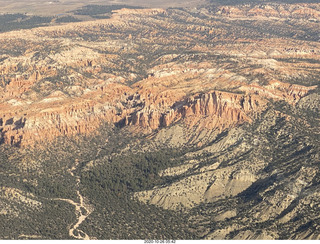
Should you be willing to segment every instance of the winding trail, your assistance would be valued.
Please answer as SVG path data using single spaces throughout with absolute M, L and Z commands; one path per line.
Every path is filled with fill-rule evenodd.
M 74 224 L 70 226 L 69 233 L 70 236 L 76 239 L 84 240 L 88 240 L 92 239 L 83 231 L 78 229 L 80 225 L 93 211 L 94 210 L 92 206 L 86 202 L 85 198 L 81 195 L 79 190 L 78 191 L 77 189 L 77 194 L 79 198 L 79 203 L 75 202 L 74 201 L 70 199 L 58 198 L 51 198 L 51 200 L 65 201 L 66 202 L 75 206 L 75 214 L 77 217 L 77 222 Z M 76 181 L 77 181 L 76 185 L 78 189 L 79 189 L 80 180 L 80 176 L 75 176 L 73 172 L 77 167 L 78 163 L 76 160 L 76 164 L 70 169 L 67 171 L 72 175 L 70 176 L 76 177 Z

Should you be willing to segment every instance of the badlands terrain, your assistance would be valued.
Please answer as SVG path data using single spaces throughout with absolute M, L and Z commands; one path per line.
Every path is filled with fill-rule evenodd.
M 200 5 L 181 8 L 177 6 L 146 6 L 133 2 L 138 7 L 118 5 L 109 6 L 81 5 L 60 17 L 54 16 L 33 16 L 22 13 L 1 15 L 0 40 L 0 239 L 320 239 L 320 125 L 320 92 L 319 88 L 320 66 L 320 4 L 311 1 L 253 2 L 238 4 L 228 0 L 226 6 L 217 1 L 205 2 Z

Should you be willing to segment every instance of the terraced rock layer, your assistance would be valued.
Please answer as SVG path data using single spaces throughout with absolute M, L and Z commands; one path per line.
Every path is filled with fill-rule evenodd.
M 293 105 L 317 86 L 295 85 L 287 82 L 298 77 L 309 77 L 319 71 L 319 62 L 308 63 L 308 59 L 319 60 L 318 43 L 279 38 L 254 40 L 240 29 L 232 30 L 240 36 L 236 39 L 229 33 L 228 27 L 231 16 L 225 17 L 222 8 L 221 17 L 207 19 L 210 13 L 201 10 L 195 13 L 179 10 L 149 9 L 122 9 L 114 13 L 112 19 L 78 23 L 5 33 L 0 35 L 0 41 L 3 47 L 0 66 L 2 84 L 0 90 L 1 101 L 0 114 L 1 141 L 7 144 L 21 146 L 32 145 L 36 142 L 50 141 L 59 136 L 70 136 L 80 133 L 88 134 L 94 132 L 103 121 L 125 126 L 135 126 L 149 132 L 182 120 L 187 126 L 222 130 L 253 120 L 256 114 L 263 110 L 269 100 L 283 100 Z M 283 59 L 302 59 L 300 63 L 290 64 Z M 263 13 L 259 13 L 246 17 L 259 20 Z M 183 29 L 187 29 L 184 35 L 177 34 Z M 279 15 L 280 21 L 288 16 Z M 296 5 L 303 9 L 305 5 Z M 226 21 L 222 25 L 217 21 Z

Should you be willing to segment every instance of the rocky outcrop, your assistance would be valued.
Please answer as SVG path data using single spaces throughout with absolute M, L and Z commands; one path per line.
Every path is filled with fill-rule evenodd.
M 286 83 L 275 80 L 271 80 L 268 85 L 263 87 L 257 84 L 252 84 L 249 86 L 242 87 L 240 88 L 242 91 L 246 91 L 248 93 L 252 93 L 258 95 L 267 97 L 278 100 L 284 99 L 290 104 L 296 104 L 298 101 L 312 90 L 316 88 L 317 86 L 306 87 L 304 86 Z
M 146 203 L 153 204 L 166 209 L 176 210 L 177 209 L 190 209 L 202 203 L 207 203 L 214 202 L 234 196 L 249 188 L 258 178 L 257 172 L 265 167 L 263 160 L 257 161 L 253 164 L 249 161 L 240 161 L 236 164 L 225 167 L 223 163 L 228 160 L 228 156 L 238 158 L 240 154 L 250 150 L 249 145 L 243 144 L 230 154 L 222 156 L 225 149 L 239 144 L 243 139 L 244 135 L 243 131 L 234 129 L 230 131 L 229 135 L 221 140 L 216 142 L 212 148 L 216 154 L 215 160 L 208 159 L 210 163 L 206 165 L 201 164 L 201 160 L 195 160 L 203 153 L 209 153 L 210 145 L 205 152 L 198 151 L 195 155 L 190 154 L 187 156 L 193 159 L 193 160 L 184 164 L 167 169 L 159 174 L 162 176 L 174 176 L 174 181 L 170 184 L 163 186 L 157 186 L 150 190 L 138 192 L 134 194 L 134 198 Z M 216 218 L 223 218 L 222 216 Z
M 252 4 L 233 6 L 223 6 L 218 9 L 217 14 L 226 15 L 230 17 L 239 17 L 243 16 L 252 17 L 272 17 L 283 18 L 306 19 L 320 19 L 320 10 L 318 4 L 288 4 L 267 3 L 263 4 Z
M 5 85 L 4 94 L 3 92 L 2 98 L 10 98 L 14 97 L 19 96 L 28 91 L 35 83 L 41 79 L 41 75 L 39 71 L 34 71 L 34 72 L 30 74 L 30 76 L 26 79 L 22 76 L 17 76 L 14 78 L 10 78 L 7 85 Z
M 37 74 L 26 82 L 17 80 L 13 81 L 7 85 L 3 91 L 3 98 L 12 97 L 1 106 L 2 115 L 0 116 L 1 142 L 12 145 L 31 145 L 38 141 L 50 141 L 59 136 L 70 136 L 91 133 L 97 129 L 103 121 L 124 126 L 138 127 L 150 132 L 154 130 L 166 127 L 178 122 L 182 122 L 190 128 L 195 126 L 199 129 L 211 129 L 221 131 L 246 122 L 251 122 L 255 114 L 259 113 L 264 109 L 268 99 L 281 99 L 293 104 L 299 101 L 310 90 L 316 88 L 288 84 L 272 80 L 266 87 L 256 84 L 244 85 L 239 88 L 246 93 L 233 93 L 214 90 L 209 92 L 192 95 L 188 95 L 184 92 L 177 96 L 172 91 L 173 87 L 161 88 L 161 77 L 158 85 L 151 88 L 147 85 L 149 81 L 145 80 L 143 87 L 138 86 L 131 88 L 123 84 L 122 77 L 106 76 L 105 80 L 93 80 L 87 89 L 80 86 L 66 87 L 65 92 L 55 91 L 44 97 L 34 95 L 25 100 L 24 95 L 41 76 Z M 151 77 L 152 82 L 158 78 Z
M 230 34 L 230 29 L 213 18 L 199 18 L 188 12 L 175 9 L 123 9 L 115 11 L 110 19 L 106 19 L 9 32 L 0 34 L 0 42 L 2 49 L 0 60 L 0 141 L 11 145 L 26 146 L 41 141 L 50 141 L 59 136 L 69 136 L 92 133 L 104 122 L 125 126 L 131 126 L 132 131 L 143 131 L 147 133 L 181 123 L 192 129 L 222 131 L 246 122 L 252 122 L 270 100 L 282 100 L 294 105 L 314 88 L 314 82 L 296 86 L 292 80 L 308 80 L 319 68 L 318 61 L 320 57 L 318 42 L 308 46 L 308 42 L 279 38 L 262 38 L 256 41 L 247 37 L 254 29 L 245 29 L 234 26 Z M 278 5 L 247 7 L 243 5 L 235 7 L 223 6 L 218 17 L 225 22 L 225 15 L 250 16 L 256 12 L 260 15 L 274 15 L 281 10 Z M 287 11 L 292 15 L 297 15 L 307 6 L 301 5 L 284 5 L 282 12 Z M 317 10 L 319 5 L 309 5 L 311 9 Z M 182 30 L 186 32 L 182 35 L 177 35 Z
M 241 171 L 234 173 L 234 169 L 230 169 L 229 173 L 224 170 L 213 170 L 187 177 L 166 187 L 160 187 L 147 191 L 136 193 L 134 197 L 140 201 L 156 205 L 166 209 L 171 209 L 173 210 L 191 208 L 200 204 L 200 203 L 216 201 L 220 199 L 225 199 L 226 197 L 235 196 L 249 187 L 255 182 L 256 176 L 251 172 L 245 171 Z
M 205 127 L 209 129 L 221 129 L 228 128 L 233 125 L 251 121 L 250 113 L 259 111 L 262 107 L 263 102 L 256 96 L 227 93 L 227 92 L 214 91 L 212 92 L 193 96 L 183 101 L 179 101 L 165 112 L 161 113 L 155 109 L 147 109 L 145 108 L 125 118 L 125 125 L 134 125 L 146 128 L 156 129 L 160 127 L 166 127 L 177 121 L 183 121 L 190 127 L 200 123 L 202 128 Z

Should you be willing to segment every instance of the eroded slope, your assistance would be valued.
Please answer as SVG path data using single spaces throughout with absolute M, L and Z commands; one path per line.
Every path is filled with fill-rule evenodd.
M 1 182 L 0 195 L 1 239 L 65 239 L 69 238 L 106 239 L 319 239 L 319 74 L 320 70 L 319 27 L 319 4 L 284 4 L 272 3 L 185 9 L 124 9 L 115 11 L 110 19 L 31 29 L 0 34 L 0 72 L 0 104 Z

